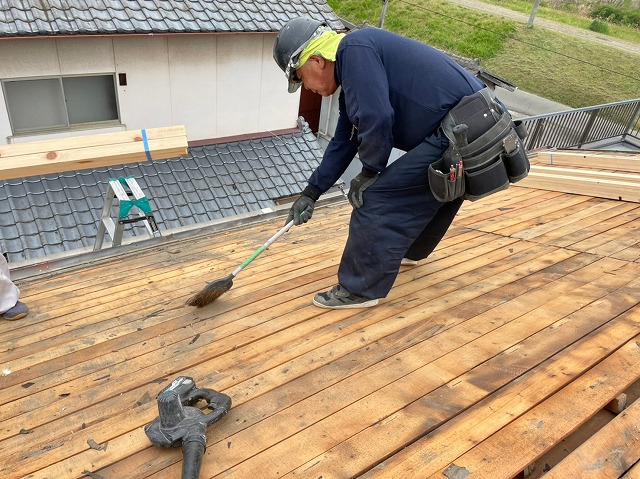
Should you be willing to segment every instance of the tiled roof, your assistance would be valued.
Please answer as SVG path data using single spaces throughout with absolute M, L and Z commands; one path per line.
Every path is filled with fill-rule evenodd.
M 325 19 L 332 28 L 339 29 L 344 26 L 325 0 L 151 0 L 3 0 L 0 4 L 0 37 L 51 35 L 74 35 L 152 33 L 277 32 L 292 16 L 305 15 Z
M 322 150 L 315 136 L 304 122 L 302 132 L 259 139 L 190 148 L 188 156 L 177 158 L 98 169 L 47 175 L 0 182 L 0 249 L 8 254 L 9 261 L 18 262 L 93 246 L 103 207 L 109 179 L 133 176 L 148 198 L 156 221 L 161 232 L 275 207 L 274 199 L 297 194 L 305 187 L 308 178 L 322 157 Z M 133 236 L 148 236 L 141 222 L 125 227 L 124 240 Z
M 487 83 L 491 83 L 511 91 L 515 91 L 516 85 L 506 79 L 499 76 L 480 66 L 480 59 L 472 59 L 444 51 L 448 55 L 461 66 L 484 82 Z

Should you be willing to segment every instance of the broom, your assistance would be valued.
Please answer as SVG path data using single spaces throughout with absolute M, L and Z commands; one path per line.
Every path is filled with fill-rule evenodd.
M 220 279 L 215 280 L 207 284 L 203 290 L 191 297 L 186 304 L 190 306 L 194 306 L 200 308 L 213 302 L 224 293 L 231 289 L 233 281 L 237 274 L 255 259 L 259 255 L 284 234 L 293 226 L 295 220 L 291 220 L 273 236 L 240 265 L 228 276 Z M 305 210 L 300 214 L 306 214 Z

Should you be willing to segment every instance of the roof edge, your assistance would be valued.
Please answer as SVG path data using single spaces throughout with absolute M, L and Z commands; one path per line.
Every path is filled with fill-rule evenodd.
M 164 246 L 197 236 L 210 234 L 234 229 L 250 224 L 269 221 L 273 219 L 283 217 L 289 212 L 290 204 L 283 205 L 210 221 L 163 231 L 163 236 L 151 238 L 137 237 L 130 238 L 129 241 L 117 247 L 108 246 L 101 250 L 95 251 L 90 247 L 82 248 L 41 258 L 9 263 L 11 277 L 13 281 L 18 281 L 36 276 L 46 275 L 92 263 L 98 263 L 119 256 L 138 254 L 143 250 Z M 316 203 L 316 207 L 330 206 L 340 201 L 347 201 L 341 191 L 327 193 Z
M 163 32 L 157 33 L 153 32 L 145 33 L 106 33 L 84 34 L 47 34 L 41 35 L 37 34 L 23 35 L 0 35 L 0 41 L 7 40 L 31 40 L 54 39 L 76 39 L 99 38 L 128 37 L 148 37 L 181 36 L 208 36 L 250 34 L 277 34 L 277 31 L 268 31 L 231 31 L 209 32 Z
M 253 140 L 258 139 L 276 137 L 280 135 L 286 135 L 302 133 L 304 131 L 299 127 L 292 128 L 272 131 L 257 132 L 248 134 L 244 134 L 207 139 L 188 141 L 188 147 L 195 147 L 219 144 L 241 141 Z

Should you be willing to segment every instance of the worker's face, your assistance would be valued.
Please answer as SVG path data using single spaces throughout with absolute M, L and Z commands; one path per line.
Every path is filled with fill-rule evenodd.
M 324 59 L 323 57 L 314 54 L 310 56 L 306 63 L 300 68 L 296 72 L 297 77 L 301 80 L 304 88 L 324 96 L 330 96 L 337 90 L 337 86 L 334 75 L 334 69 L 335 63 Z

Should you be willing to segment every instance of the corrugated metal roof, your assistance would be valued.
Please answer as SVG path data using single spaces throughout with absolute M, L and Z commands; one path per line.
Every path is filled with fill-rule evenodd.
M 129 34 L 253 32 L 277 32 L 292 17 L 306 14 L 315 18 L 323 18 L 334 30 L 345 27 L 325 0 L 191 0 L 187 1 L 167 0 L 2 0 L 0 8 L 0 37 L 60 35 Z
M 19 262 L 93 246 L 103 207 L 109 179 L 133 176 L 148 198 L 160 232 L 275 207 L 274 199 L 297 194 L 305 187 L 308 178 L 322 158 L 322 148 L 305 122 L 300 133 L 214 145 L 191 147 L 188 156 L 106 168 L 47 175 L 0 182 L 0 249 L 8 254 L 9 261 Z M 142 222 L 125 227 L 125 240 L 133 236 L 148 237 Z

